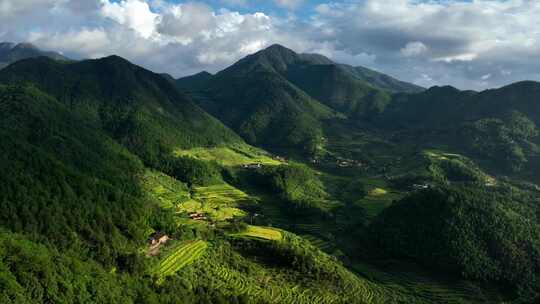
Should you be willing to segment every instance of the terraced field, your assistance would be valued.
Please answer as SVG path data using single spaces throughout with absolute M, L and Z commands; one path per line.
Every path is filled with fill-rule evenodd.
M 345 285 L 337 290 L 330 287 L 313 284 L 297 284 L 289 281 L 285 275 L 247 260 L 243 262 L 250 265 L 249 274 L 218 259 L 203 258 L 197 262 L 195 266 L 202 276 L 212 278 L 211 288 L 218 289 L 225 293 L 238 294 L 243 294 L 254 300 L 259 299 L 276 303 L 294 303 L 303 304 L 322 303 L 383 303 L 372 301 L 379 293 L 376 286 L 367 281 L 357 278 L 352 274 L 340 267 L 338 271 L 343 272 L 344 277 L 347 281 Z M 220 256 L 213 252 L 212 257 Z
M 192 192 L 191 199 L 178 207 L 178 212 L 185 212 L 189 213 L 194 212 L 199 212 L 203 213 L 215 221 L 223 221 L 238 216 L 244 216 L 246 213 L 238 207 L 240 203 L 247 203 L 251 202 L 251 198 L 245 193 L 230 185 L 224 183 L 222 184 L 205 187 L 193 187 Z
M 272 158 L 266 153 L 256 148 L 253 147 L 247 146 L 229 147 L 205 148 L 196 148 L 188 150 L 177 150 L 173 153 L 178 156 L 187 156 L 206 161 L 215 161 L 223 166 L 228 166 L 232 167 L 255 163 L 260 163 L 266 165 L 279 165 L 280 162 Z
M 174 208 L 190 200 L 190 195 L 188 186 L 165 174 L 157 171 L 147 170 L 141 179 L 142 188 L 154 199 L 158 202 L 162 208 L 167 209 Z
M 255 226 L 249 225 L 245 231 L 240 233 L 234 234 L 232 236 L 249 237 L 259 239 L 267 240 L 271 240 L 278 241 L 282 239 L 282 235 L 280 231 L 276 229 L 265 227 Z
M 244 216 L 245 212 L 238 208 L 240 203 L 248 203 L 252 201 L 249 195 L 230 185 L 225 183 L 204 187 L 194 187 L 190 189 L 188 186 L 163 173 L 152 171 L 147 171 L 141 179 L 141 184 L 146 193 L 160 205 L 163 209 L 172 209 L 178 214 L 199 212 L 215 221 L 223 221 L 238 216 Z
M 295 229 L 296 230 L 309 233 L 309 234 L 322 236 L 326 234 L 326 232 L 324 228 L 320 223 L 295 223 L 294 227 Z
M 332 250 L 332 249 L 336 247 L 330 242 L 317 237 L 309 234 L 304 234 L 306 235 L 301 235 L 301 237 L 307 240 L 314 246 L 318 248 L 323 251 L 328 252 Z
M 353 268 L 358 272 L 368 277 L 379 285 L 383 290 L 387 290 L 386 294 L 392 292 L 396 293 L 396 299 L 397 303 L 430 303 L 434 304 L 443 303 L 454 304 L 469 303 L 473 304 L 488 303 L 498 303 L 502 302 L 497 292 L 484 289 L 480 289 L 467 281 L 459 281 L 448 279 L 436 279 L 431 276 L 423 275 L 417 271 L 405 270 L 400 270 L 393 267 L 391 272 L 386 272 L 372 266 L 365 264 L 355 264 Z M 403 302 L 408 298 L 407 302 Z
M 184 267 L 192 263 L 203 255 L 208 246 L 207 242 L 200 240 L 195 241 L 191 241 L 180 244 L 173 249 L 169 255 L 162 259 L 157 267 L 156 266 L 155 273 L 159 276 L 158 283 L 163 281 L 165 277 L 172 275 Z

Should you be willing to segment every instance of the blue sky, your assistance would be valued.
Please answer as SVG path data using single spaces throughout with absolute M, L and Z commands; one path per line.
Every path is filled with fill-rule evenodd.
M 94 58 L 115 54 L 156 72 L 166 72 L 178 77 L 204 71 L 217 72 L 245 56 L 275 43 L 281 44 L 299 52 L 321 53 L 335 61 L 357 66 L 365 66 L 423 86 L 452 85 L 459 88 L 480 90 L 504 85 L 521 80 L 540 80 L 540 1 L 522 0 L 476 0 L 472 1 L 452 0 L 439 1 L 393 0 L 326 1 L 318 0 L 198 0 L 185 1 L 171 0 L 1 0 L 0 5 L 0 41 L 31 42 L 42 48 L 59 51 L 73 58 Z

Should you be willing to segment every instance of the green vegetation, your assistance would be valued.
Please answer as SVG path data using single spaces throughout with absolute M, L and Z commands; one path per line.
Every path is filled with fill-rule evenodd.
M 200 240 L 195 241 L 190 241 L 179 244 L 174 248 L 172 249 L 170 254 L 162 259 L 159 264 L 155 271 L 158 277 L 158 283 L 163 281 L 165 277 L 169 276 L 174 274 L 180 270 L 184 267 L 192 263 L 203 255 L 208 246 L 207 242 Z
M 539 133 L 534 122 L 520 112 L 513 112 L 503 119 L 493 118 L 485 118 L 464 126 L 463 132 L 472 150 L 480 155 L 489 159 L 499 160 L 503 160 L 507 168 L 512 171 L 518 171 L 522 169 L 524 165 L 528 160 L 527 155 L 538 153 L 540 149 L 532 140 L 537 137 Z
M 371 229 L 374 239 L 387 251 L 398 256 L 411 258 L 421 263 L 448 273 L 455 273 L 471 279 L 489 281 L 513 287 L 522 301 L 533 301 L 540 295 L 539 282 L 540 227 L 534 215 L 538 209 L 531 209 L 530 201 L 519 202 L 520 197 L 514 197 L 503 189 L 499 191 L 490 191 L 476 187 L 456 187 L 436 189 L 419 192 L 405 198 L 383 212 L 373 224 Z
M 278 241 L 282 239 L 282 235 L 280 231 L 275 229 L 264 227 L 255 226 L 249 225 L 246 229 L 246 230 L 239 233 L 234 234 L 234 236 L 241 236 L 257 238 L 267 240 L 271 240 Z
M 374 188 L 370 190 L 369 189 L 368 194 L 373 197 L 383 196 L 387 194 L 388 192 L 387 190 L 380 188 Z
M 434 150 L 430 150 L 424 152 L 429 160 L 429 164 L 428 171 L 435 180 L 442 182 L 473 182 L 485 185 L 495 185 L 495 179 L 485 173 L 472 161 L 466 157 L 458 154 L 446 153 Z
M 134 65 L 116 55 L 107 58 L 69 63 L 58 62 L 44 57 L 20 61 L 0 71 L 0 83 L 13 84 L 31 83 L 43 91 L 53 96 L 67 107 L 71 113 L 79 113 L 86 118 L 87 123 L 106 131 L 108 135 L 126 147 L 134 154 L 138 156 L 149 166 L 158 167 L 164 155 L 169 155 L 175 147 L 186 149 L 203 146 L 213 146 L 223 143 L 241 143 L 239 137 L 191 102 L 189 98 L 177 91 L 172 84 L 161 76 Z
M 189 186 L 165 174 L 158 172 L 147 172 L 142 181 L 143 188 L 149 195 L 151 199 L 155 200 L 160 207 L 168 210 L 168 215 L 176 215 L 169 220 L 174 222 L 176 226 L 185 222 L 186 214 L 201 213 L 213 221 L 223 221 L 231 219 L 235 217 L 241 217 L 245 216 L 245 212 L 238 207 L 243 204 L 254 204 L 253 199 L 240 190 L 228 184 L 222 182 L 218 184 L 205 187 L 197 186 L 187 187 Z
M 225 184 L 220 184 L 207 187 L 195 187 L 193 193 L 192 197 L 194 201 L 191 205 L 185 204 L 180 206 L 179 211 L 190 212 L 201 212 L 207 215 L 213 220 L 222 221 L 234 218 L 235 217 L 242 217 L 246 215 L 244 211 L 238 208 L 243 204 L 252 204 L 253 200 L 245 193 L 232 186 Z
M 82 118 L 69 112 L 63 104 L 31 87 L 10 87 L 0 86 L 0 129 L 1 138 L 0 145 L 0 190 L 2 194 L 0 201 L 2 227 L 28 235 L 34 240 L 50 243 L 64 249 L 72 249 L 84 252 L 107 265 L 113 265 L 126 252 L 135 246 L 136 240 L 143 238 L 147 228 L 143 218 L 147 208 L 136 183 L 136 177 L 143 169 L 141 162 L 105 135 L 86 124 Z
M 485 92 L 465 92 L 449 87 L 422 89 L 368 70 L 335 64 L 323 56 L 295 53 L 278 45 L 242 60 L 214 76 L 205 73 L 176 82 L 192 95 L 186 96 L 174 87 L 174 81 L 137 67 L 116 56 L 78 62 L 59 62 L 44 58 L 22 60 L 0 71 L 0 303 L 401 303 L 537 303 L 540 299 L 540 187 L 533 184 L 540 161 L 537 125 L 540 121 L 536 83 L 524 83 Z M 248 143 L 192 102 L 191 97 L 249 141 L 288 158 L 288 162 Z M 152 242 L 151 236 L 171 237 L 167 242 Z
M 189 185 L 196 185 L 205 186 L 220 183 L 221 181 L 221 175 L 219 167 L 217 164 L 199 160 L 191 157 L 173 157 L 171 156 L 162 161 L 161 168 L 164 172 Z
M 259 175 L 260 183 L 268 186 L 284 200 L 290 203 L 296 209 L 316 209 L 322 211 L 329 211 L 333 204 L 328 200 L 328 196 L 320 179 L 316 176 L 314 171 L 303 165 L 292 164 L 273 167 L 265 167 Z
M 182 157 L 191 157 L 205 161 L 217 162 L 220 166 L 232 167 L 259 163 L 265 165 L 279 165 L 280 162 L 269 157 L 267 153 L 252 147 L 245 145 L 241 146 L 229 147 L 201 148 L 195 148 L 187 150 L 178 150 L 174 151 L 174 155 Z
M 171 209 L 189 201 L 191 199 L 190 190 L 188 186 L 165 174 L 158 171 L 147 170 L 141 180 L 142 188 L 154 198 L 158 200 L 160 207 L 164 209 Z

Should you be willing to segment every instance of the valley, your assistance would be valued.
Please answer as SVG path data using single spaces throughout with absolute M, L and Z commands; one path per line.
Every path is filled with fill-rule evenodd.
M 0 208 L 0 301 L 5 303 L 108 303 L 536 303 L 540 296 L 540 190 L 536 164 L 540 156 L 537 106 L 539 83 L 526 82 L 484 92 L 467 92 L 443 86 L 425 89 L 370 70 L 335 63 L 322 55 L 299 54 L 278 44 L 246 57 L 215 75 L 205 73 L 172 81 L 117 56 L 77 61 L 30 56 L 0 70 Z

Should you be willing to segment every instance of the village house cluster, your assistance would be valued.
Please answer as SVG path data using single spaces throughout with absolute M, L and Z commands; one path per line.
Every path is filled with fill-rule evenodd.
M 259 169 L 263 167 L 264 166 L 260 163 L 253 163 L 251 164 L 246 164 L 242 165 L 242 168 L 247 169 Z
M 162 232 L 155 232 L 157 233 L 153 233 L 148 240 L 148 244 L 150 247 L 150 249 L 156 248 L 163 244 L 167 243 L 171 238 L 166 234 Z
M 189 217 L 193 220 L 207 220 L 207 218 L 204 214 L 199 212 L 197 212 L 189 214 Z

